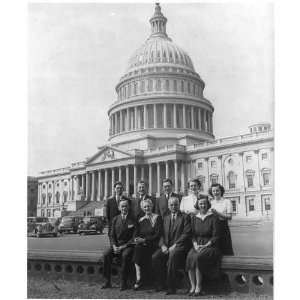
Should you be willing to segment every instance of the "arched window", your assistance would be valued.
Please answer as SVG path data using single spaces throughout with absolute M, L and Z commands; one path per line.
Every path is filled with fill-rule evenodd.
M 159 78 L 156 82 L 156 89 L 157 91 L 161 91 L 161 81 Z
M 42 204 L 44 205 L 46 202 L 46 193 L 42 193 Z
M 153 89 L 153 82 L 150 78 L 150 80 L 148 80 L 148 91 L 152 91 Z
M 181 81 L 181 92 L 184 93 L 184 81 Z
M 60 193 L 57 191 L 55 195 L 56 197 L 56 204 L 59 204 L 60 200 Z
M 69 192 L 65 191 L 63 193 L 63 201 L 64 203 L 67 202 L 68 197 L 68 193 Z
M 48 193 L 48 204 L 50 204 L 51 203 L 52 195 L 51 193 Z
M 145 83 L 143 80 L 141 83 L 140 92 L 143 93 L 144 93 L 145 89 Z
M 190 82 L 187 83 L 188 94 L 190 94 L 191 90 L 190 89 Z
M 177 81 L 175 79 L 173 83 L 174 83 L 174 91 L 177 92 Z
M 165 87 L 166 87 L 166 91 L 169 91 L 169 80 L 166 80 Z
M 229 189 L 235 189 L 236 187 L 236 183 L 237 175 L 232 171 L 231 170 L 228 174 L 228 177 Z

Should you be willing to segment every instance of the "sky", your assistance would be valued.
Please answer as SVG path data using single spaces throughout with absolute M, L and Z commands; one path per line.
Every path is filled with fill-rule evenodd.
M 40 171 L 68 166 L 74 161 L 82 161 L 96 153 L 98 147 L 105 144 L 108 138 L 108 107 L 117 99 L 115 89 L 116 84 L 125 72 L 128 61 L 133 52 L 143 44 L 150 34 L 149 18 L 154 14 L 154 4 L 128 4 L 80 3 L 75 4 L 59 3 L 31 3 L 29 7 L 28 20 L 29 53 L 28 60 L 28 175 L 37 175 Z M 162 12 L 167 18 L 167 33 L 172 40 L 189 54 L 196 70 L 206 84 L 204 96 L 211 101 L 215 109 L 213 118 L 215 138 L 248 133 L 248 125 L 260 122 L 270 122 L 273 126 L 274 92 L 273 8 L 271 3 L 198 3 L 174 4 L 161 2 Z

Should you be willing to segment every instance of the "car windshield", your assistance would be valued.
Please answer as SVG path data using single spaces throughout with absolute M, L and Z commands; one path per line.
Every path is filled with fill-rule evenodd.
M 84 223 L 88 223 L 92 221 L 92 218 L 90 217 L 87 217 L 83 218 L 83 221 Z
M 62 223 L 68 222 L 68 223 L 73 221 L 73 218 L 71 217 L 63 217 L 62 219 Z

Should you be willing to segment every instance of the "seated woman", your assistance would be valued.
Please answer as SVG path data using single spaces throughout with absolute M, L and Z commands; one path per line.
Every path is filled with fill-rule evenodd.
M 209 194 L 214 198 L 211 202 L 211 211 L 219 218 L 220 222 L 221 229 L 220 248 L 223 255 L 234 255 L 230 231 L 228 224 L 228 220 L 232 220 L 232 205 L 230 199 L 224 199 L 223 196 L 225 190 L 223 186 L 217 183 L 212 185 L 209 190 Z
M 145 271 L 145 267 L 151 266 L 151 261 L 152 255 L 158 248 L 158 243 L 162 233 L 162 219 L 159 215 L 152 213 L 153 204 L 150 199 L 145 199 L 140 202 L 141 207 L 145 214 L 145 215 L 138 220 L 136 230 L 134 234 L 135 250 L 134 248 L 133 260 L 135 265 L 136 273 L 136 282 L 134 286 L 134 290 L 138 290 L 142 284 L 142 279 L 141 273 Z
M 207 196 L 200 196 L 195 206 L 200 210 L 198 214 L 192 216 L 191 220 L 193 248 L 189 251 L 186 262 L 186 268 L 188 272 L 191 288 L 189 291 L 189 296 L 198 296 L 204 294 L 202 288 L 202 280 L 203 276 L 207 276 L 210 278 L 219 276 L 221 252 L 219 248 L 220 227 L 218 218 L 213 213 L 209 211 L 210 204 Z
M 180 204 L 180 211 L 185 213 L 188 214 L 196 214 L 198 211 L 195 207 L 200 189 L 201 185 L 201 182 L 197 179 L 192 179 L 188 181 L 188 186 L 189 192 L 188 196 L 183 197 Z

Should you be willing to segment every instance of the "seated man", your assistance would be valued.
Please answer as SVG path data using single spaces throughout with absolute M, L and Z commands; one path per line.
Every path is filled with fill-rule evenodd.
M 155 278 L 157 278 L 157 292 L 163 289 L 165 285 L 165 280 L 166 278 L 167 294 L 176 294 L 176 273 L 178 269 L 184 267 L 186 255 L 190 247 L 191 228 L 190 217 L 184 213 L 180 212 L 179 207 L 179 201 L 178 197 L 170 197 L 168 203 L 170 212 L 163 218 L 163 229 L 162 236 L 159 243 L 160 248 L 152 255 L 152 262 L 155 274 Z
M 113 257 L 118 256 L 121 260 L 121 284 L 120 291 L 127 289 L 127 281 L 130 264 L 132 263 L 133 247 L 133 235 L 136 227 L 135 224 L 135 220 L 128 214 L 129 208 L 129 199 L 120 199 L 119 206 L 120 214 L 114 217 L 111 225 L 110 240 L 111 246 L 104 254 L 104 259 L 103 274 L 106 280 L 106 281 L 102 288 L 111 288 L 111 266 Z

